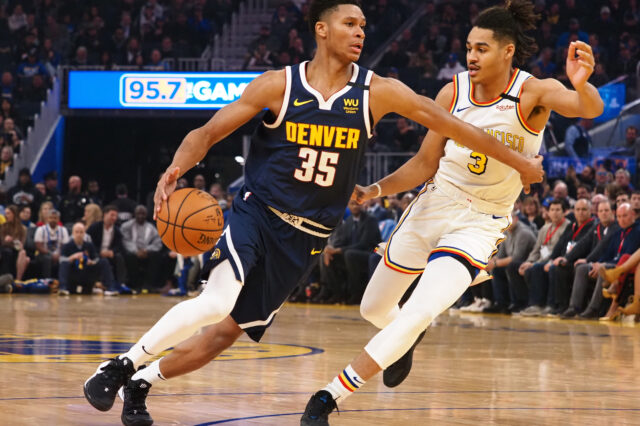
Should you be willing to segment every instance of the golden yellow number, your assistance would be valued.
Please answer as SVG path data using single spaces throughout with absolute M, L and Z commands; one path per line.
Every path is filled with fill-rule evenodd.
M 471 158 L 475 160 L 475 163 L 469 163 L 468 168 L 471 172 L 475 174 L 480 175 L 484 173 L 486 169 L 487 160 L 487 156 L 481 153 L 476 152 L 472 152 L 470 155 Z

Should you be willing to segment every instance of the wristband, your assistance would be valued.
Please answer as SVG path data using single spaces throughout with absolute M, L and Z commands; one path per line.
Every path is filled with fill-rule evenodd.
M 377 182 L 372 185 L 373 186 L 377 187 L 378 190 L 377 195 L 376 194 L 373 198 L 379 198 L 382 192 L 381 187 Z

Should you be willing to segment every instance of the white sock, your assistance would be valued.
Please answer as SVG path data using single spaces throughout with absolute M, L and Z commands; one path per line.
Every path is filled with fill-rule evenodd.
M 132 376 L 131 380 L 136 380 L 143 379 L 147 382 L 151 384 L 160 380 L 167 380 L 160 371 L 160 362 L 161 358 L 156 360 L 149 365 L 145 368 L 139 370 Z
M 119 356 L 129 358 L 133 363 L 135 368 L 167 349 L 176 345 L 190 337 L 203 326 L 213 324 L 221 321 L 229 315 L 242 288 L 242 283 L 236 280 L 230 261 L 224 261 L 211 272 L 208 282 L 200 296 L 181 302 L 174 306 L 126 353 Z
M 330 393 L 335 401 L 343 400 L 350 395 L 356 390 L 366 383 L 355 371 L 350 364 L 346 368 L 327 385 L 324 389 Z

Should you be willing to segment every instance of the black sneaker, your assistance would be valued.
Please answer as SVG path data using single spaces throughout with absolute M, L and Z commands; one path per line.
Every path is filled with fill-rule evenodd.
M 425 329 L 418 337 L 416 341 L 410 349 L 399 359 L 383 371 L 383 381 L 384 385 L 391 388 L 400 385 L 406 378 L 409 374 L 412 367 L 413 352 L 424 336 L 426 332 Z
M 95 408 L 101 411 L 109 411 L 113 405 L 117 392 L 130 378 L 134 373 L 134 369 L 132 361 L 126 357 L 122 359 L 117 357 L 102 363 L 91 377 L 84 383 L 84 394 L 88 402 Z
M 327 390 L 321 390 L 314 394 L 310 399 L 301 418 L 300 423 L 301 426 L 329 426 L 328 417 L 331 412 L 335 409 L 337 409 L 337 405 L 332 396 Z
M 137 380 L 129 380 L 123 390 L 123 408 L 121 418 L 122 423 L 126 426 L 147 426 L 153 424 L 153 420 L 147 410 L 145 402 L 149 391 L 152 385 L 143 379 Z

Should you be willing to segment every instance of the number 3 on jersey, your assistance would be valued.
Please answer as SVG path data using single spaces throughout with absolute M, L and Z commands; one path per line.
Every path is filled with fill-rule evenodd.
M 333 185 L 336 170 L 334 166 L 338 164 L 340 154 L 336 152 L 319 151 L 306 147 L 301 147 L 298 156 L 304 160 L 299 168 L 295 169 L 294 176 L 297 180 L 304 182 L 309 182 L 314 181 L 318 186 L 328 187 Z
M 475 163 L 468 163 L 468 168 L 471 172 L 475 174 L 480 175 L 484 173 L 486 169 L 487 160 L 487 156 L 481 153 L 475 152 L 471 152 L 470 157 L 475 160 Z

